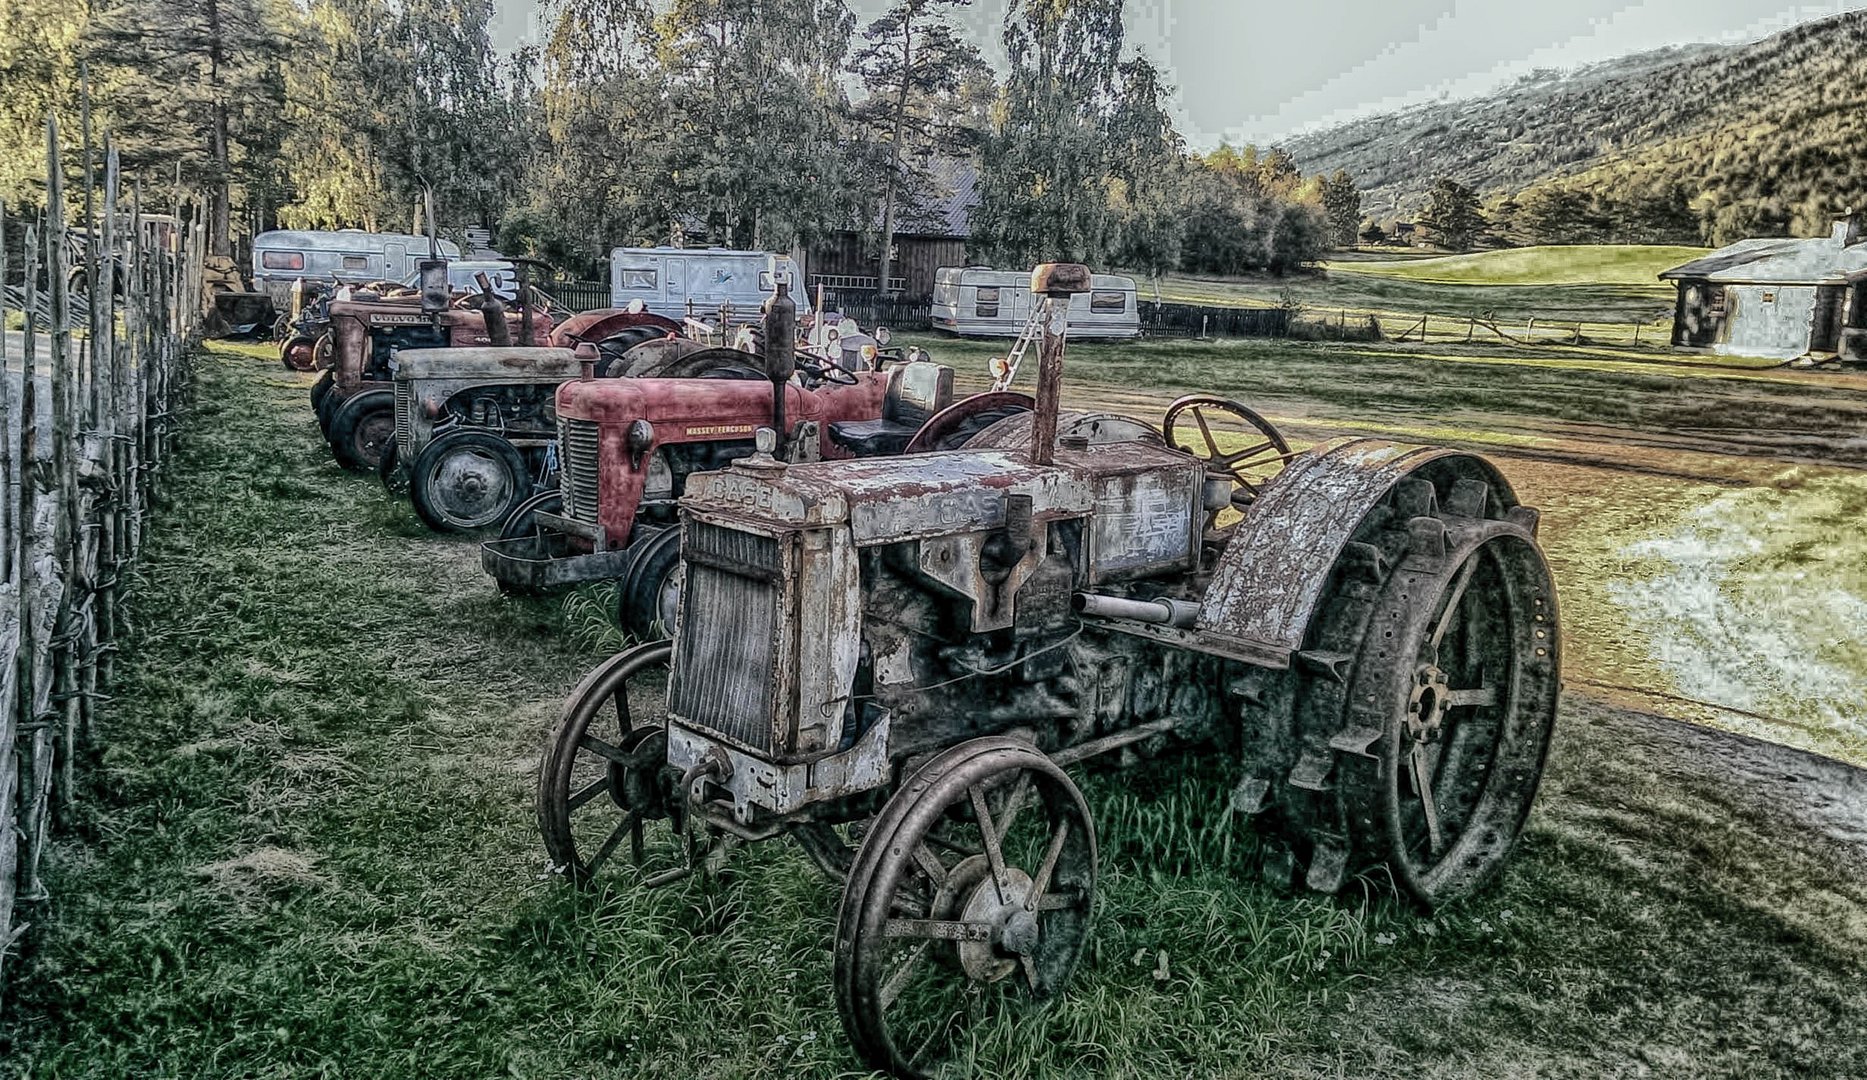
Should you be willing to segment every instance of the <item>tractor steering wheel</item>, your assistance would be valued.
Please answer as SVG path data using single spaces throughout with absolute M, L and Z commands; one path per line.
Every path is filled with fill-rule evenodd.
M 1191 395 L 1172 402 L 1166 413 L 1162 428 L 1169 447 L 1187 453 L 1204 462 L 1209 476 L 1228 478 L 1237 485 L 1230 499 L 1234 508 L 1242 511 L 1257 499 L 1267 483 L 1281 470 L 1292 454 L 1287 442 L 1270 422 L 1251 409 L 1235 401 L 1211 395 Z
M 796 367 L 808 380 L 824 384 L 848 386 L 858 385 L 860 381 L 857 376 L 838 365 L 821 361 L 800 353 L 795 360 Z

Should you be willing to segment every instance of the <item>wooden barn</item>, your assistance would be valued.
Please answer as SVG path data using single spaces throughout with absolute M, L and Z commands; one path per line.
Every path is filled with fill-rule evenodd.
M 1867 362 L 1867 240 L 1858 217 L 1851 215 L 1837 222 L 1830 236 L 1810 239 L 1750 239 L 1663 272 L 1660 279 L 1673 282 L 1678 288 L 1672 343 L 1676 349 L 1787 360 L 1810 356 Z
M 967 266 L 968 217 L 977 200 L 977 168 L 968 160 L 935 158 L 925 166 L 926 188 L 915 192 L 899 211 L 895 240 L 895 261 L 891 276 L 891 290 L 910 300 L 926 301 L 932 298 L 936 272 L 940 267 Z M 846 230 L 806 249 L 804 274 L 808 288 L 872 293 L 880 287 L 880 220 L 867 231 Z

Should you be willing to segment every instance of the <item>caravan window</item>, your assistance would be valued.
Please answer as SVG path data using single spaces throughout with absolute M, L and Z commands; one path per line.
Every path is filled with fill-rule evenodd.
M 1091 298 L 1091 311 L 1095 313 L 1120 314 L 1126 311 L 1126 293 L 1117 291 L 1093 292 Z
M 658 288 L 658 272 L 653 269 L 624 269 L 620 271 L 622 280 L 621 287 L 626 290 L 654 290 Z
M 996 318 L 999 314 L 1000 289 L 995 287 L 979 287 L 976 294 L 975 316 L 981 318 Z
M 277 270 L 302 270 L 304 266 L 304 257 L 302 253 L 292 252 L 268 251 L 261 254 L 261 264 L 263 268 Z
M 368 270 L 368 256 L 354 255 L 347 255 L 342 257 L 342 267 L 346 270 Z

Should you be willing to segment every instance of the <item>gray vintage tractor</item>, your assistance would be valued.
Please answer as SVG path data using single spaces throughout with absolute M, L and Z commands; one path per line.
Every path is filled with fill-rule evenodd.
M 596 668 L 571 695 L 542 763 L 537 810 L 550 860 L 570 881 L 587 882 L 630 856 L 647 887 L 715 868 L 734 844 L 789 836 L 842 887 L 833 945 L 834 992 L 846 1033 L 867 1065 L 901 1076 L 925 1076 L 972 1017 L 1061 992 L 1090 936 L 1098 876 L 1096 825 L 1072 772 L 1088 764 L 1197 753 L 1230 769 L 1231 793 L 1210 811 L 1248 815 L 1262 826 L 1265 873 L 1327 894 L 1380 867 L 1406 896 L 1429 908 L 1466 897 L 1497 873 L 1525 825 L 1551 739 L 1559 691 L 1558 598 L 1535 536 L 1537 518 L 1490 463 L 1467 452 L 1346 438 L 1290 455 L 1243 406 L 1203 397 L 1175 402 L 1155 437 L 1096 443 L 1079 431 L 1057 438 L 1066 298 L 1088 286 L 1085 267 L 1045 266 L 1033 278 L 1046 318 L 1035 413 L 993 447 L 793 465 L 764 452 L 689 480 L 679 508 L 684 582 L 673 640 L 625 651 Z

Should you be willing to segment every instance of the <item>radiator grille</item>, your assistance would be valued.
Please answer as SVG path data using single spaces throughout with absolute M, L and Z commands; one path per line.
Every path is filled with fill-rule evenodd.
M 779 693 L 779 649 L 781 602 L 779 545 L 776 540 L 688 521 L 683 536 L 684 561 L 692 551 L 700 559 L 686 562 L 681 621 L 675 656 L 676 681 L 670 696 L 670 711 L 693 726 L 725 736 L 749 748 L 769 753 L 783 752 L 776 742 L 774 709 Z M 743 560 L 739 571 L 720 565 L 728 554 Z
M 412 392 L 411 383 L 405 380 L 396 380 L 394 384 L 394 433 L 400 457 L 405 464 L 412 465 L 414 455 L 412 426 Z
M 599 523 L 599 446 L 598 427 L 594 422 L 568 418 L 559 418 L 560 464 L 560 487 L 566 516 L 592 524 Z

